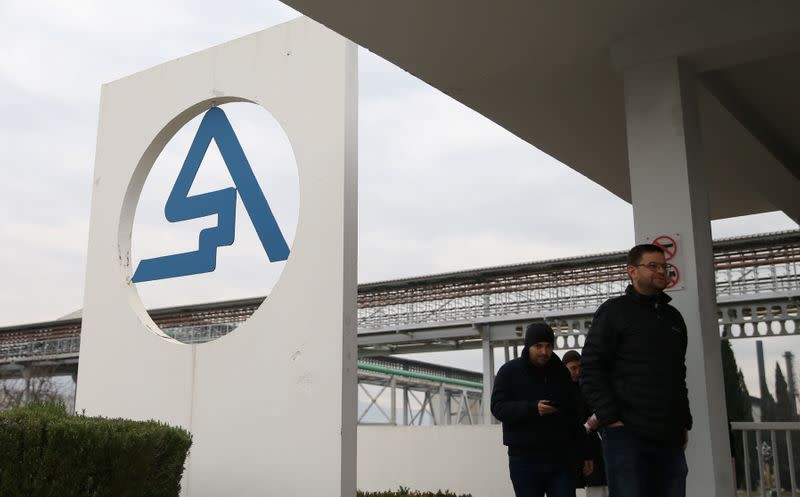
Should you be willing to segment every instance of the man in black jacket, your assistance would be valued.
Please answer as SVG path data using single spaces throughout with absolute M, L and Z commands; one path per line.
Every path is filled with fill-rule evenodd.
M 577 411 L 577 396 L 568 371 L 557 356 L 553 354 L 554 336 L 553 330 L 545 323 L 535 323 L 526 327 L 525 346 L 520 358 L 514 359 L 503 365 L 497 374 L 491 399 L 491 412 L 503 424 L 503 443 L 508 446 L 510 476 L 517 497 L 542 497 L 546 493 L 548 497 L 575 497 L 575 461 L 583 446 Z
M 597 418 L 600 427 L 610 494 L 615 497 L 684 497 L 687 471 L 684 450 L 692 424 L 686 382 L 685 356 L 687 344 L 687 330 L 679 310 L 669 305 L 670 297 L 664 293 L 671 267 L 666 263 L 664 253 L 657 245 L 644 244 L 633 247 L 628 254 L 627 269 L 631 282 L 624 295 L 608 300 L 597 309 L 584 346 L 581 364 L 581 388 Z
M 608 497 L 607 483 L 603 458 L 601 441 L 596 431 L 590 430 L 586 433 L 585 446 L 585 456 L 588 460 L 583 461 L 579 464 L 576 472 L 577 476 L 576 488 L 585 488 L 585 497 Z M 578 385 L 580 373 L 580 366 L 581 356 L 576 350 L 569 350 L 562 357 L 562 362 L 570 372 L 572 381 L 578 390 Z M 581 396 L 578 403 L 579 422 L 585 427 L 593 413 Z

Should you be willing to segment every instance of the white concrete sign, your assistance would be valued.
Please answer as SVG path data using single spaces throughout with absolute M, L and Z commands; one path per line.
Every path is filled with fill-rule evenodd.
M 183 495 L 192 497 L 321 496 L 355 496 L 356 379 L 357 125 L 356 46 L 313 21 L 303 18 L 164 64 L 103 86 L 94 177 L 76 408 L 92 415 L 160 420 L 189 429 L 195 436 L 183 483 Z M 142 305 L 134 283 L 130 252 L 132 224 L 139 196 L 153 162 L 173 135 L 187 122 L 223 103 L 245 100 L 265 107 L 282 125 L 293 148 L 298 168 L 300 205 L 296 235 L 289 255 L 273 240 L 264 243 L 271 260 L 288 257 L 283 273 L 265 303 L 233 333 L 200 346 L 178 343 L 159 330 Z M 196 273 L 198 265 L 175 269 L 159 262 L 140 268 L 139 281 Z

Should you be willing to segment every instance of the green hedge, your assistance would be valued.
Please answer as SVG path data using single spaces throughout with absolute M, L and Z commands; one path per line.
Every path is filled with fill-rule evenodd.
M 449 491 L 443 491 L 439 490 L 435 492 L 430 492 L 412 491 L 407 487 L 400 486 L 400 488 L 396 491 L 389 491 L 369 492 L 357 491 L 357 497 L 471 497 L 471 494 L 458 495 Z
M 67 414 L 62 405 L 49 404 L 11 410 L 0 414 L 0 496 L 7 497 L 178 497 L 185 460 L 192 442 L 190 434 L 184 430 L 153 421 L 144 422 Z

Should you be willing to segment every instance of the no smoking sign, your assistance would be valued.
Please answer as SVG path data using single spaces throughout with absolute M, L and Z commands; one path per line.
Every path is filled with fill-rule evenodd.
M 672 265 L 667 272 L 668 280 L 667 287 L 664 289 L 669 290 L 675 289 L 674 287 L 679 284 L 680 280 L 680 274 L 679 270 L 676 266 Z M 683 286 L 680 287 L 683 288 Z
M 681 270 L 683 263 L 682 251 L 680 249 L 680 234 L 663 234 L 651 237 L 647 237 L 647 241 L 661 248 L 664 252 L 665 258 L 670 266 L 667 272 L 668 282 L 665 290 L 670 291 L 683 290 L 685 287 L 681 278 Z
M 659 246 L 664 252 L 666 260 L 670 261 L 674 258 L 677 253 L 678 247 L 676 242 L 673 237 L 665 235 L 661 235 L 652 241 L 653 244 Z

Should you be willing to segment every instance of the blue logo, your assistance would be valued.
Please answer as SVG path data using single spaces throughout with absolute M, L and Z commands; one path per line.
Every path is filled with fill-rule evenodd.
M 218 216 L 217 226 L 202 230 L 199 235 L 198 251 L 170 255 L 141 260 L 132 278 L 133 283 L 213 272 L 216 267 L 217 248 L 230 245 L 234 243 L 237 194 L 241 199 L 270 262 L 284 261 L 288 258 L 290 250 L 231 125 L 225 113 L 217 106 L 207 111 L 203 118 L 165 206 L 165 218 L 172 223 L 214 215 Z M 212 138 L 215 142 L 236 186 L 189 197 L 189 192 Z

